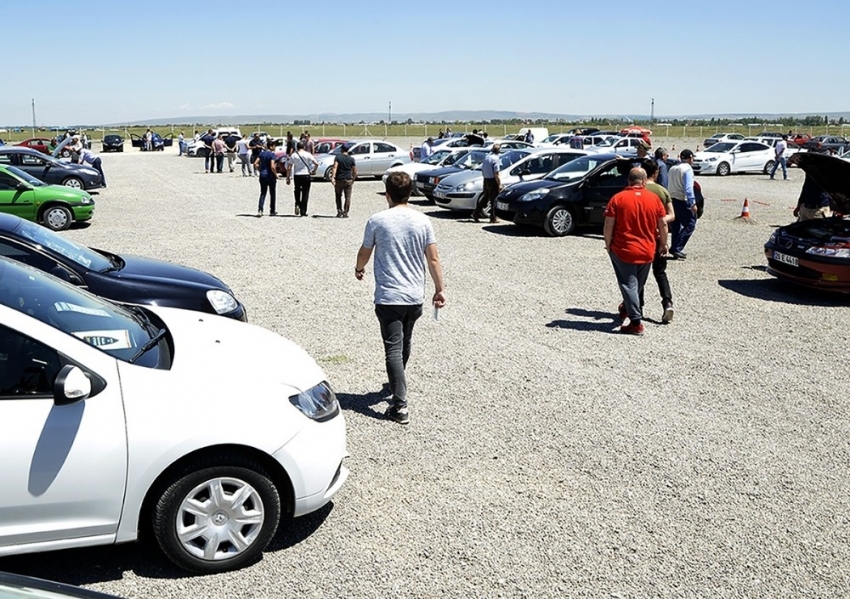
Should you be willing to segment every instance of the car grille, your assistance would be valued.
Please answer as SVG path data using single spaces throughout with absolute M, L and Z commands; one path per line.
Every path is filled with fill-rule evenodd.
M 821 273 L 810 268 L 802 266 L 794 266 L 783 263 L 773 259 L 768 259 L 768 264 L 769 268 L 775 271 L 797 277 L 814 280 L 819 280 L 821 277 Z

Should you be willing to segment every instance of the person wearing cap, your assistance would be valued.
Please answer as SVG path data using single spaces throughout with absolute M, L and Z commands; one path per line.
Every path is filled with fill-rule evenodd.
M 777 169 L 781 164 L 783 174 L 783 179 L 788 180 L 787 174 L 786 159 L 785 153 L 787 148 L 787 142 L 788 136 L 783 134 L 780 140 L 774 145 L 775 155 L 775 160 L 770 172 L 769 175 L 770 180 L 774 180 L 774 176 Z
M 698 209 L 694 189 L 694 174 L 692 166 L 694 154 L 690 149 L 684 149 L 679 153 L 680 163 L 669 170 L 669 185 L 668 190 L 673 200 L 675 219 L 671 225 L 672 241 L 670 254 L 676 259 L 686 259 L 684 249 L 695 229 Z
M 668 176 L 669 169 L 668 160 L 669 155 L 667 149 L 663 147 L 658 147 L 655 151 L 654 155 L 657 166 L 657 172 L 656 183 L 667 189 L 669 181 Z
M 495 142 L 480 166 L 483 177 L 483 190 L 472 216 L 472 220 L 477 223 L 483 214 L 483 209 L 488 205 L 490 212 L 490 222 L 495 223 L 499 222 L 496 213 L 496 198 L 502 189 L 500 177 L 500 153 L 501 147 L 499 142 Z
M 70 153 L 70 158 L 71 162 L 76 164 L 80 162 L 80 153 L 83 148 L 79 135 L 72 135 L 72 141 L 65 147 Z
M 425 161 L 433 154 L 433 141 L 434 141 L 432 137 L 428 137 L 422 144 L 420 150 L 420 155 L 419 159 L 421 163 Z
M 643 140 L 639 140 L 636 150 L 638 161 L 642 161 L 649 157 L 649 151 L 651 147 L 647 142 Z

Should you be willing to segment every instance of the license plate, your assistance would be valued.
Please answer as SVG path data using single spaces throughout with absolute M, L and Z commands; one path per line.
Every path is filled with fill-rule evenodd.
M 505 202 L 500 201 L 496 203 L 496 206 L 498 210 L 508 210 L 508 204 Z
M 433 195 L 437 198 L 444 199 L 445 199 L 446 195 L 444 192 L 440 191 L 434 191 Z
M 776 261 L 780 262 L 797 267 L 799 267 L 798 258 L 793 256 L 788 255 L 775 251 L 774 252 L 773 257 Z
M 416 183 L 416 187 L 419 188 L 425 188 L 425 184 L 422 182 L 417 181 Z

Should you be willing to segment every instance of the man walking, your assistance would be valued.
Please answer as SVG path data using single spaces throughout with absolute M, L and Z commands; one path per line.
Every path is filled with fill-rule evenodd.
M 669 154 L 665 147 L 658 147 L 655 151 L 655 161 L 657 165 L 657 177 L 655 182 L 666 189 L 669 184 L 669 179 L 668 175 L 669 171 L 668 160 Z
M 666 213 L 658 197 L 645 189 L 646 173 L 642 168 L 631 168 L 628 177 L 629 187 L 613 196 L 606 207 L 603 232 L 606 250 L 609 254 L 623 299 L 620 309 L 621 318 L 629 317 L 629 325 L 622 324 L 619 330 L 623 334 L 644 335 L 640 301 L 651 264 L 656 253 L 657 238 L 661 253 L 667 252 L 667 230 Z
M 652 263 L 652 273 L 657 284 L 662 301 L 662 322 L 666 324 L 672 321 L 674 314 L 672 293 L 666 272 L 667 260 L 665 253 L 661 251 L 661 238 L 656 238 L 656 251 Z M 665 220 L 668 224 L 675 220 L 675 216 L 671 198 L 668 191 L 656 181 L 660 173 L 660 169 L 657 162 L 652 159 L 645 159 L 642 167 L 647 175 L 646 189 L 659 197 L 665 210 Z M 643 293 L 640 297 L 641 312 L 643 310 L 644 302 Z
M 492 148 L 482 163 L 481 167 L 483 178 L 483 190 L 472 216 L 473 222 L 479 223 L 482 216 L 484 207 L 489 206 L 490 212 L 490 223 L 497 223 L 495 199 L 501 190 L 499 152 L 500 154 L 500 145 L 498 142 L 493 144 Z
M 357 170 L 355 160 L 348 153 L 348 144 L 344 144 L 335 158 L 331 175 L 331 182 L 334 187 L 335 199 L 337 214 L 337 218 L 348 218 L 350 208 L 353 183 L 357 176 Z M 344 193 L 345 199 L 345 205 L 342 204 L 342 197 Z
M 385 362 L 392 396 L 386 416 L 399 424 L 409 424 L 408 400 L 405 368 L 410 356 L 413 327 L 423 311 L 426 263 L 436 289 L 431 301 L 436 309 L 442 308 L 446 301 L 441 268 L 434 234 L 429 217 L 407 206 L 412 189 L 411 179 L 405 172 L 394 172 L 388 176 L 385 193 L 389 209 L 374 214 L 366 223 L 363 243 L 357 254 L 355 277 L 363 281 L 366 266 L 375 251 L 375 312 L 379 322 L 385 351 Z
M 294 185 L 294 196 L 296 213 L 303 217 L 308 215 L 308 206 L 312 175 L 315 173 L 318 167 L 318 163 L 313 155 L 306 151 L 304 141 L 298 141 L 295 152 L 289 157 L 289 165 L 287 171 L 287 185 L 292 181 Z
M 778 141 L 774 147 L 775 153 L 775 160 L 770 172 L 769 175 L 770 180 L 774 180 L 774 176 L 777 169 L 781 164 L 783 175 L 783 179 L 787 180 L 787 175 L 786 158 L 785 154 L 787 147 L 787 135 L 782 135 L 782 138 Z
M 693 152 L 687 148 L 679 152 L 680 163 L 671 168 L 669 172 L 668 190 L 673 200 L 675 216 L 671 229 L 672 235 L 672 245 L 671 254 L 674 259 L 686 259 L 684 249 L 695 229 L 698 209 L 694 189 L 694 175 L 692 167 L 694 156 Z
M 270 200 L 270 216 L 276 216 L 276 182 L 277 178 L 276 159 L 273 140 L 269 139 L 267 143 L 267 149 L 261 151 L 254 163 L 254 169 L 259 174 L 260 194 L 258 204 L 258 211 L 257 216 L 262 218 L 266 193 L 268 192 Z

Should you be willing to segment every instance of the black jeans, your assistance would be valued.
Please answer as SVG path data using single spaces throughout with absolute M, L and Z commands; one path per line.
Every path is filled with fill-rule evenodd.
M 293 177 L 295 205 L 299 210 L 301 216 L 307 216 L 308 204 L 311 182 L 311 175 L 296 175 Z
M 660 247 L 657 246 L 655 256 L 652 265 L 651 270 L 657 284 L 662 301 L 662 307 L 673 306 L 672 293 L 666 271 L 668 259 L 660 254 Z M 644 300 L 643 289 L 641 289 L 640 300 L 641 310 L 644 306 Z
M 495 178 L 491 179 L 484 178 L 483 183 L 483 190 L 473 213 L 473 218 L 481 218 L 484 214 L 484 209 L 489 206 L 489 216 L 491 220 L 496 219 L 495 200 L 499 192 L 498 185 Z
M 422 305 L 389 305 L 375 304 L 375 312 L 379 320 L 382 338 L 384 343 L 386 368 L 394 406 L 401 408 L 407 407 L 407 390 L 405 370 L 411 351 L 412 332 L 415 322 L 422 314 L 423 309 Z
M 260 177 L 259 181 L 260 185 L 260 193 L 258 207 L 258 211 L 262 212 L 263 211 L 266 194 L 268 190 L 270 201 L 270 213 L 276 213 L 276 178 L 268 178 Z
M 92 163 L 93 168 L 98 171 L 101 177 L 103 185 L 106 186 L 106 181 L 102 166 L 102 161 L 100 157 L 96 157 Z
M 224 158 L 224 154 L 216 154 L 215 156 L 215 160 L 216 168 L 218 173 L 222 173 L 223 171 Z

